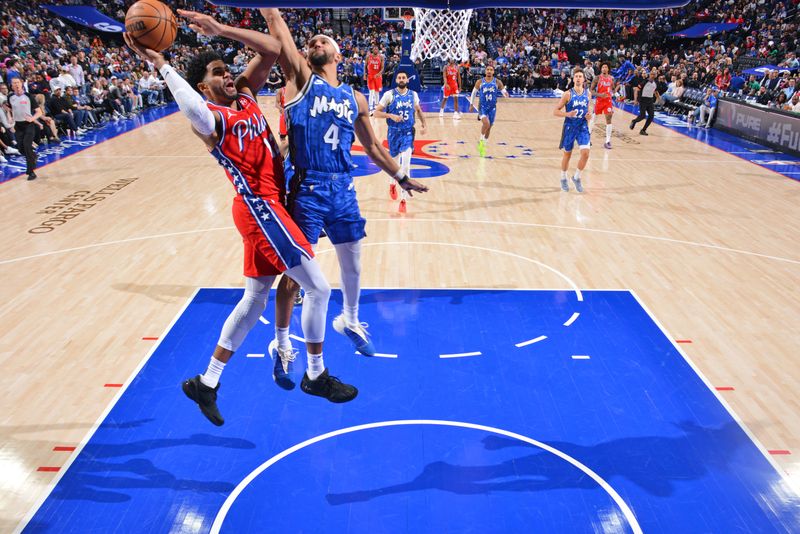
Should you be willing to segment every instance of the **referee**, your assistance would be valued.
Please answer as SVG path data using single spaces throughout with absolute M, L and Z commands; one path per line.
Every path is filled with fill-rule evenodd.
M 645 113 L 647 116 L 646 121 L 639 134 L 647 137 L 647 129 L 654 119 L 654 105 L 656 100 L 659 96 L 656 78 L 657 71 L 653 68 L 650 72 L 647 80 L 640 82 L 634 89 L 634 104 L 639 103 L 639 114 L 630 124 L 630 129 L 633 130 L 636 124 L 645 118 Z
M 25 93 L 21 78 L 13 78 L 12 83 L 13 94 L 9 97 L 8 102 L 12 111 L 12 116 L 15 123 L 15 133 L 18 147 L 21 148 L 26 159 L 26 172 L 28 181 L 38 178 L 34 172 L 37 162 L 37 157 L 32 145 L 36 131 L 35 120 L 42 116 L 42 111 L 34 99 Z

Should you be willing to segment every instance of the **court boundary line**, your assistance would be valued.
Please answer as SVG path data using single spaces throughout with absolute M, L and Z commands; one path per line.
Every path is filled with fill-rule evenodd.
M 695 242 L 666 237 L 632 233 L 606 229 L 536 223 L 530 223 L 515 221 L 498 221 L 459 219 L 439 219 L 419 218 L 407 219 L 385 218 L 371 218 L 369 222 L 400 222 L 404 223 L 419 222 L 458 223 L 502 225 L 587 232 L 650 240 L 709 249 L 723 252 L 739 254 L 793 264 L 800 265 L 800 260 L 765 254 L 707 243 Z M 235 230 L 235 226 L 231 226 L 207 228 L 127 238 L 44 252 L 37 254 L 0 260 L 0 265 L 4 265 L 29 260 L 83 250 L 152 239 L 156 239 L 225 230 Z
M 121 398 L 138 374 L 147 363 L 177 322 L 183 315 L 203 287 L 196 288 L 184 303 L 159 337 L 159 339 L 144 356 L 133 371 L 128 377 L 116 394 L 90 428 L 67 460 L 61 467 L 58 473 L 48 485 L 45 493 L 37 500 L 12 532 L 16 534 L 20 534 L 27 526 L 46 501 L 51 496 L 54 489 L 69 469 Z
M 292 446 L 273 456 L 250 472 L 234 489 L 228 496 L 216 514 L 210 530 L 210 534 L 218 534 L 230 509 L 240 494 L 246 489 L 249 484 L 270 467 L 281 460 L 306 447 L 331 438 L 363 430 L 396 426 L 411 426 L 415 425 L 442 426 L 471 429 L 505 436 L 537 447 L 567 462 L 594 480 L 613 500 L 624 516 L 634 534 L 642 534 L 643 532 L 633 511 L 617 491 L 604 479 L 583 463 L 556 448 L 524 435 L 491 426 L 450 420 L 422 419 L 408 419 L 374 422 L 342 428 L 313 437 Z
M 695 363 L 683 350 L 662 324 L 633 289 L 628 289 L 628 291 L 659 329 L 663 335 L 667 337 L 673 347 L 701 380 L 731 417 L 739 426 L 754 445 L 778 474 L 787 487 L 800 497 L 800 487 L 796 487 L 794 483 L 787 473 L 768 452 L 768 451 L 749 428 Z

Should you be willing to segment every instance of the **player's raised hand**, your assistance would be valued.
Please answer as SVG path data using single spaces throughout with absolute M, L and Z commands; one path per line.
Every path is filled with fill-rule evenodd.
M 428 187 L 415 180 L 414 180 L 407 177 L 399 182 L 398 183 L 402 189 L 409 193 L 409 196 L 413 196 L 412 191 L 422 193 L 428 191 Z
M 202 35 L 209 36 L 216 36 L 222 33 L 224 25 L 219 22 L 212 17 L 208 15 L 187 10 L 178 9 L 178 14 L 190 21 L 189 27 L 196 32 Z
M 123 33 L 123 38 L 127 46 L 139 57 L 144 60 L 153 62 L 156 69 L 159 69 L 165 62 L 163 55 L 151 49 L 144 47 L 135 40 L 131 35 L 126 32 Z

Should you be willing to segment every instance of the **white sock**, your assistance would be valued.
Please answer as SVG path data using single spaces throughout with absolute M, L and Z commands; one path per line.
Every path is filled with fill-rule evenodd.
M 561 177 L 564 181 L 565 180 L 568 178 L 568 172 L 563 170 L 561 172 Z
M 343 314 L 347 325 L 352 326 L 359 324 L 358 315 L 358 310 L 360 291 L 360 258 L 361 248 L 360 241 L 351 242 L 334 245 L 340 267 L 341 284 L 343 296 Z
M 579 180 L 581 177 L 581 171 L 580 169 L 576 169 L 574 176 L 574 179 Z
M 323 353 L 317 354 L 312 354 L 307 352 L 307 369 L 306 373 L 310 380 L 315 380 L 324 372 L 325 368 L 323 357 Z
M 608 142 L 610 143 L 612 135 L 612 130 L 613 126 L 611 124 L 607 124 L 606 127 L 606 142 Z
M 407 150 L 400 154 L 400 165 L 405 175 L 410 176 L 411 155 L 412 151 L 411 149 L 407 149 Z
M 290 337 L 289 338 L 290 327 L 282 328 L 276 326 L 275 331 L 276 339 L 278 342 L 278 346 L 282 349 L 292 348 Z
M 359 324 L 358 315 L 358 304 L 352 306 L 343 305 L 343 314 L 347 325 L 355 325 Z
M 220 377 L 224 369 L 226 364 L 212 357 L 205 374 L 201 375 L 200 380 L 206 387 L 214 388 L 218 385 Z

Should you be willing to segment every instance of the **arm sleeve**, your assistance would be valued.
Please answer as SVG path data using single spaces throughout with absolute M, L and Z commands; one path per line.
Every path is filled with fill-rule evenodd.
M 159 70 L 180 109 L 189 120 L 196 131 L 203 136 L 211 135 L 215 131 L 216 121 L 215 116 L 201 96 L 195 91 L 191 87 L 169 64 L 165 64 Z

